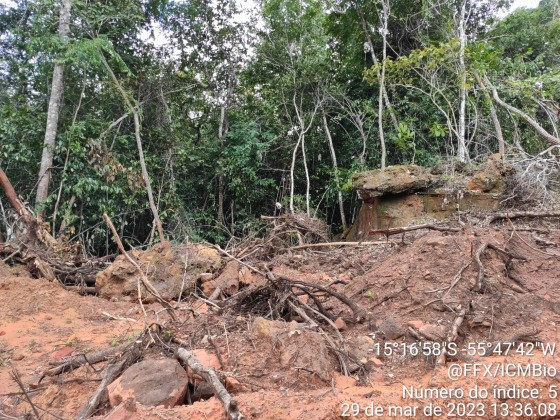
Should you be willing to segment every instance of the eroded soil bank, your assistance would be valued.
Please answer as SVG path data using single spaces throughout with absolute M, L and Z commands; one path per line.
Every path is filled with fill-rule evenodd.
M 545 221 L 518 221 L 495 226 L 459 227 L 458 232 L 417 231 L 391 238 L 386 244 L 364 247 L 294 250 L 277 255 L 269 262 L 250 261 L 259 270 L 269 269 L 277 283 L 284 278 L 343 294 L 364 311 L 364 319 L 357 320 L 348 304 L 317 288 L 311 298 L 294 285 L 281 289 L 302 303 L 300 307 L 318 310 L 317 302 L 333 319 L 328 322 L 312 311 L 300 313 L 283 304 L 281 293 L 273 294 L 267 278 L 249 277 L 242 265 L 230 272 L 227 284 L 235 286 L 225 304 L 209 302 L 200 289 L 181 303 L 172 302 L 178 321 L 173 323 L 160 303 L 144 303 L 147 318 L 135 299 L 128 296 L 110 299 L 80 295 L 48 280 L 32 278 L 23 266 L 0 264 L 0 418 L 34 417 L 33 410 L 12 375 L 16 370 L 41 419 L 75 418 L 99 385 L 108 362 L 84 365 L 70 372 L 38 379 L 58 362 L 100 349 L 115 348 L 138 337 L 150 323 L 161 325 L 152 345 L 143 351 L 142 360 L 170 358 L 177 346 L 169 337 L 179 338 L 181 346 L 193 351 L 202 363 L 215 368 L 247 419 L 330 419 L 348 416 L 387 418 L 489 418 L 556 418 L 557 388 L 560 384 L 560 350 L 545 349 L 537 342 L 560 345 L 560 249 L 560 234 L 556 218 Z M 149 407 L 139 404 L 140 395 L 110 405 L 106 400 L 95 413 L 103 419 L 225 419 L 223 407 L 201 380 L 192 375 L 188 390 L 175 407 Z M 437 343 L 453 341 L 458 351 L 442 356 Z M 450 379 L 453 365 L 463 370 Z M 482 269 L 482 290 L 475 289 Z M 506 351 L 507 342 L 523 343 Z

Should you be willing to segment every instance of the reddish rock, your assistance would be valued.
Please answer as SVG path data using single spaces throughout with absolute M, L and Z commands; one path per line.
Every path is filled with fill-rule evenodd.
M 351 279 L 349 275 L 344 273 L 338 276 L 339 280 L 341 280 L 345 282 L 349 282 Z
M 188 379 L 187 374 L 177 360 L 169 358 L 157 360 L 150 359 L 144 360 L 131 366 L 116 380 L 107 387 L 110 405 L 116 407 L 129 398 L 145 406 L 155 406 L 162 405 L 166 407 L 173 407 L 182 403 L 187 389 Z
M 418 329 L 422 328 L 423 325 L 424 327 L 424 322 L 420 320 L 411 320 L 413 321 L 408 321 L 407 325 L 413 328 L 418 330 Z
M 218 357 L 214 353 L 208 350 L 204 349 L 195 349 L 190 351 L 193 355 L 204 367 L 208 368 L 212 368 L 216 370 L 222 370 Z
M 182 290 L 186 295 L 195 288 L 201 273 L 215 272 L 221 265 L 221 257 L 215 249 L 201 244 L 191 244 L 175 246 L 168 242 L 162 242 L 145 251 L 135 250 L 130 251 L 132 258 L 136 260 L 143 273 L 147 273 L 152 285 L 166 301 L 176 298 Z M 135 301 L 138 293 L 138 282 L 142 279 L 136 268 L 122 255 L 117 257 L 113 263 L 104 270 L 97 273 L 95 284 L 96 290 L 100 296 L 109 299 L 121 300 L 123 296 L 130 295 Z M 154 297 L 141 285 L 143 301 L 148 303 L 155 301 Z
M 53 355 L 53 359 L 56 360 L 60 360 L 73 354 L 75 350 L 74 348 L 68 346 L 56 351 Z
M 307 304 L 309 301 L 309 295 L 305 294 L 306 295 L 302 295 L 298 296 L 298 300 L 299 300 L 304 303 Z
M 335 320 L 334 324 L 337 329 L 343 331 L 347 329 L 347 326 L 345 322 L 342 318 L 341 319 L 340 317 Z
M 334 373 L 335 387 L 339 389 L 344 389 L 356 386 L 357 381 L 353 377 L 347 376 L 345 376 L 337 372 Z
M 420 334 L 429 340 L 434 341 L 440 341 L 446 339 L 446 332 L 447 332 L 445 327 L 440 325 L 427 324 L 418 329 Z
M 240 285 L 247 287 L 248 286 L 254 286 L 252 287 L 264 285 L 266 283 L 266 279 L 262 276 L 258 274 L 254 273 L 248 268 L 246 266 L 242 266 L 239 271 L 238 276 L 239 274 L 239 281 Z
M 239 289 L 239 274 L 240 264 L 236 261 L 229 261 L 218 277 L 202 284 L 203 291 L 206 296 L 210 296 L 218 286 L 222 291 L 223 293 L 230 296 L 236 293 Z
M 201 273 L 199 277 L 199 278 L 202 284 L 208 281 L 212 280 L 213 276 L 213 274 L 211 273 Z
M 44 379 L 42 374 L 36 374 L 38 375 L 33 375 L 27 382 L 29 389 L 36 389 L 40 387 L 49 385 L 53 383 L 54 383 L 54 379 L 45 375 Z
M 209 308 L 207 304 L 203 302 L 195 302 L 197 303 L 193 304 L 193 310 L 200 314 L 208 312 Z
M 236 379 L 232 377 L 226 377 L 225 380 L 226 389 L 231 392 L 234 393 L 243 392 L 247 392 L 248 390 L 247 386 L 243 384 Z
M 320 279 L 323 281 L 331 281 L 331 277 L 327 274 L 326 273 L 322 273 L 320 276 Z
M 380 367 L 378 366 L 383 366 L 383 362 L 379 359 L 375 357 L 373 357 L 368 360 L 368 363 L 373 366 Z

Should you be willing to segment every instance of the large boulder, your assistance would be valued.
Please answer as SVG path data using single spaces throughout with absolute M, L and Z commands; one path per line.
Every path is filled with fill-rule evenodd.
M 157 360 L 147 359 L 131 366 L 116 380 L 107 387 L 110 405 L 114 408 L 124 401 L 131 399 L 145 406 L 157 406 L 162 405 L 166 407 L 173 407 L 182 403 L 186 393 L 188 382 L 188 375 L 177 360 L 169 358 Z
M 504 191 L 507 177 L 511 175 L 514 169 L 509 165 L 501 161 L 501 154 L 494 154 L 489 157 L 486 163 L 479 168 L 466 183 L 466 189 L 469 191 L 489 193 L 501 193 Z
M 387 194 L 411 193 L 428 188 L 435 182 L 437 178 L 431 175 L 427 169 L 416 165 L 396 165 L 387 167 L 385 170 L 374 170 L 355 174 L 352 178 L 353 186 L 357 189 L 361 199 L 367 201 L 372 198 L 381 196 Z
M 147 251 L 131 250 L 128 254 L 137 262 L 141 269 L 147 276 L 153 286 L 166 301 L 176 298 L 182 290 L 186 292 L 193 290 L 201 274 L 216 271 L 221 267 L 221 259 L 216 249 L 198 244 L 193 244 L 173 246 L 169 243 L 159 243 Z M 127 295 L 137 297 L 138 283 L 141 276 L 137 269 L 121 254 L 108 268 L 98 273 L 96 277 L 96 291 L 101 297 L 109 298 Z M 154 297 L 141 286 L 142 296 L 145 302 L 153 301 Z

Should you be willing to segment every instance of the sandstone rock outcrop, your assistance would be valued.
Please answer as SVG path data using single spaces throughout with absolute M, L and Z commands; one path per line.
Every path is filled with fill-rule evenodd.
M 132 250 L 128 253 L 136 261 L 142 270 L 147 276 L 154 287 L 166 301 L 176 298 L 182 290 L 186 292 L 193 290 L 201 274 L 216 271 L 221 267 L 221 259 L 217 251 L 210 247 L 198 244 L 193 244 L 174 246 L 169 243 L 160 243 L 146 251 Z M 127 295 L 137 298 L 137 285 L 140 278 L 140 272 L 121 254 L 109 267 L 97 274 L 96 279 L 96 290 L 99 295 L 106 298 L 116 298 Z M 142 297 L 145 302 L 150 302 L 155 299 L 141 286 Z

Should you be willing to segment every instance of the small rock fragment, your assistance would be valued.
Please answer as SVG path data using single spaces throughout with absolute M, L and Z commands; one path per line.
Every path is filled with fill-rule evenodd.
M 405 334 L 405 330 L 400 323 L 399 323 L 392 317 L 388 317 L 380 323 L 379 328 L 383 333 L 387 340 L 395 340 L 401 337 Z
M 66 346 L 53 354 L 53 359 L 56 360 L 60 360 L 73 354 L 75 350 L 73 347 Z
M 413 321 L 408 321 L 407 325 L 413 328 L 418 330 L 418 329 L 422 328 L 423 325 L 424 327 L 424 322 L 420 320 L 411 320 Z
M 339 330 L 343 331 L 347 329 L 347 326 L 345 322 L 342 318 L 338 317 L 334 322 L 335 327 Z

